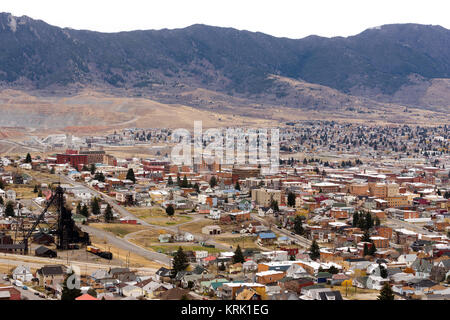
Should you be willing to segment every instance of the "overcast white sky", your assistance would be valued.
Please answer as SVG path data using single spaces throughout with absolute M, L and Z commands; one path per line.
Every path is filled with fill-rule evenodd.
M 450 1 L 444 0 L 276 0 L 153 0 L 0 0 L 0 11 L 9 12 L 17 16 L 26 15 L 36 19 L 40 19 L 57 26 L 108 32 L 148 29 L 179 28 L 198 23 L 217 26 L 237 28 L 243 30 L 258 31 L 280 37 L 301 38 L 312 34 L 329 37 L 354 35 L 368 28 L 391 23 L 415 23 L 439 25 L 450 29 Z

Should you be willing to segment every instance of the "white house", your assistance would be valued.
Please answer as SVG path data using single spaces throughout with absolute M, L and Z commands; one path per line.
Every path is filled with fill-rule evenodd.
M 194 235 L 188 232 L 183 232 L 185 233 L 175 235 L 175 241 L 180 242 L 193 242 L 195 239 Z
M 308 274 L 305 269 L 301 266 L 297 264 L 292 264 L 286 271 L 286 277 L 290 277 L 294 279 L 297 279 L 308 275 Z
M 200 250 L 202 251 L 196 251 L 194 252 L 195 256 L 196 259 L 199 260 L 203 259 L 209 256 L 208 251 L 204 250 Z
M 269 207 L 259 207 L 258 210 L 258 215 L 261 217 L 267 216 L 273 214 L 273 209 Z
M 381 290 L 382 289 L 385 282 L 389 282 L 389 279 L 380 277 L 381 276 L 370 275 L 367 280 L 366 287 L 369 289 Z
M 210 215 L 209 213 L 208 218 L 215 220 L 219 220 L 221 216 L 221 210 L 217 209 L 211 209 L 210 211 Z
M 156 282 L 157 281 L 151 281 L 142 287 L 141 295 L 144 296 L 150 297 L 154 296 L 155 291 L 161 291 L 161 289 L 166 290 L 172 289 L 173 287 L 173 285 L 172 284 Z
M 129 285 L 124 287 L 121 289 L 121 294 L 126 297 L 132 297 L 136 298 L 141 296 L 143 295 L 142 292 L 141 288 L 138 287 L 133 285 Z
M 16 192 L 13 190 L 9 190 L 6 192 L 6 196 L 7 200 L 11 201 L 15 201 L 16 199 Z
M 93 197 L 93 194 L 87 190 L 83 189 L 78 189 L 73 191 L 74 196 L 78 199 L 80 199 L 83 204 L 89 205 Z
M 28 266 L 19 266 L 15 268 L 12 274 L 14 280 L 18 280 L 22 282 L 30 282 L 33 278 L 33 276 Z
M 8 166 L 12 163 L 11 162 L 9 159 L 3 157 L 3 158 L 0 159 L 0 161 L 3 165 L 4 166 Z
M 27 163 L 23 163 L 25 164 L 21 164 L 19 167 L 26 170 L 31 170 L 32 168 L 31 164 Z
M 412 263 L 416 260 L 417 256 L 417 254 L 402 254 L 397 258 L 397 262 L 406 264 L 407 267 L 411 267 Z

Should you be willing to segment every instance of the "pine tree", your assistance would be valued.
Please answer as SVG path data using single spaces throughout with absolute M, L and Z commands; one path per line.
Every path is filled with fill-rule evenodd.
M 183 271 L 185 271 L 189 265 L 186 254 L 184 252 L 181 246 L 179 248 L 173 259 L 173 276 L 175 276 L 178 272 Z
M 339 272 L 339 271 L 336 267 L 332 265 L 328 270 L 329 273 L 334 274 L 338 274 Z
M 304 231 L 303 224 L 302 226 L 302 221 L 301 217 L 297 215 L 295 218 L 294 223 L 294 232 L 299 235 L 303 235 Z
M 134 184 L 136 181 L 135 175 L 133 170 L 134 169 L 130 168 L 127 173 L 126 178 L 128 180 L 133 181 Z
M 81 215 L 82 208 L 81 206 L 81 202 L 78 202 L 76 209 L 76 214 Z
M 316 260 L 316 259 L 320 258 L 320 250 L 319 246 L 315 240 L 314 239 L 309 250 L 309 255 L 312 260 Z
M 370 254 L 369 253 L 369 252 L 367 243 L 364 243 L 363 254 L 364 257 Z
M 165 212 L 166 210 L 166 214 L 170 217 L 174 215 L 175 211 L 172 205 L 171 204 L 167 206 Z
M 105 211 L 104 216 L 106 222 L 109 223 L 113 221 L 114 220 L 114 216 L 113 215 L 111 206 L 108 204 Z
M 359 224 L 359 214 L 358 212 L 354 212 L 353 217 L 352 225 L 353 227 L 357 227 Z
M 33 191 L 33 193 L 38 193 L 38 187 L 36 184 Z
M 184 175 L 181 185 L 182 188 L 187 188 L 188 186 L 188 181 L 186 175 Z
M 209 183 L 211 188 L 214 188 L 217 184 L 217 180 L 215 176 L 212 176 L 210 179 Z
M 80 213 L 87 218 L 89 217 L 89 211 L 87 206 L 85 205 L 83 205 L 83 206 Z
M 198 183 L 195 183 L 194 188 L 198 194 L 199 192 L 200 194 L 200 188 Z
M 234 254 L 233 259 L 233 263 L 244 263 L 245 261 L 242 251 L 239 245 L 238 245 Z
M 291 192 L 289 192 L 288 195 L 288 206 L 293 207 L 295 206 L 296 198 L 295 194 Z
M 25 163 L 31 163 L 32 161 L 32 159 L 30 153 L 27 153 L 25 161 Z
M 100 182 L 105 182 L 105 177 L 103 173 L 101 172 L 97 172 L 94 177 L 94 179 Z
M 275 212 L 279 212 L 279 208 L 278 203 L 276 200 L 272 200 L 271 205 L 272 210 Z
M 235 191 L 236 190 L 240 191 L 241 189 L 239 182 L 240 181 L 236 181 L 235 187 Z
M 73 272 L 67 276 L 64 281 L 63 286 L 61 298 L 61 300 L 74 300 L 78 297 L 82 295 L 81 291 L 80 289 L 75 287 L 76 288 L 69 289 L 68 284 L 67 285 L 68 280 L 73 278 L 74 274 L 74 272 Z
M 366 213 L 365 220 L 365 229 L 367 229 L 367 230 L 373 227 L 374 223 L 371 215 L 368 211 L 368 213 Z
M 370 254 L 368 255 L 374 256 L 376 252 L 376 250 L 377 250 L 375 245 L 372 241 L 372 244 L 370 248 L 368 253 Z
M 93 215 L 99 215 L 100 213 L 100 208 L 98 200 L 95 196 L 91 204 L 91 210 Z
M 90 171 L 93 176 L 96 172 L 96 168 L 95 164 L 91 164 Z
M 6 205 L 5 212 L 5 216 L 8 217 L 14 217 L 15 215 L 14 208 L 14 204 L 12 202 L 8 202 Z
M 380 300 L 394 300 L 394 294 L 388 282 L 385 282 L 381 291 L 377 299 Z
M 169 186 L 173 185 L 173 180 L 171 176 L 169 176 L 168 180 L 168 184 Z

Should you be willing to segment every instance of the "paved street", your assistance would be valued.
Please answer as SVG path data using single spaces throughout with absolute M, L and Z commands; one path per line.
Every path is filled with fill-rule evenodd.
M 125 239 L 117 237 L 108 232 L 88 226 L 87 225 L 80 226 L 82 230 L 97 237 L 106 239 L 110 244 L 118 248 L 123 250 L 132 252 L 148 259 L 167 266 L 170 266 L 171 258 L 170 256 L 160 253 L 148 250 L 133 243 Z

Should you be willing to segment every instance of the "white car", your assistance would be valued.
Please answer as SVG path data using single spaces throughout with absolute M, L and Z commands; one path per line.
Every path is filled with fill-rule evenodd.
M 15 286 L 22 287 L 24 286 L 22 282 L 18 280 L 15 280 L 14 283 Z

